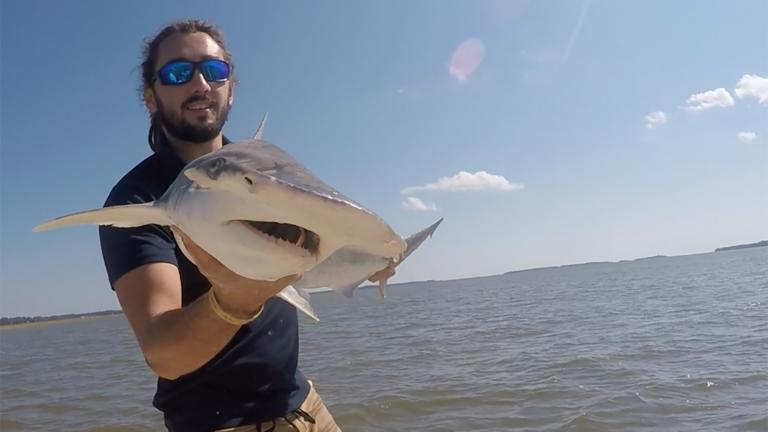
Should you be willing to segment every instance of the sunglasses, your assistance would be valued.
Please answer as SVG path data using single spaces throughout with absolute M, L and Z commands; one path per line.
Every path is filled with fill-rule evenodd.
M 164 85 L 181 85 L 189 82 L 198 68 L 207 82 L 225 82 L 230 76 L 230 66 L 226 61 L 215 59 L 207 59 L 199 62 L 194 62 L 186 60 L 178 60 L 172 61 L 161 67 L 157 73 L 157 79 Z

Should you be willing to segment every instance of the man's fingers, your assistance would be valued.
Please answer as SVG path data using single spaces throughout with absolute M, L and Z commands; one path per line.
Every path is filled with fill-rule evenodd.
M 186 249 L 192 253 L 197 249 L 197 245 L 192 242 L 186 234 L 175 226 L 171 226 L 170 228 L 175 235 L 180 238 L 184 245 Z
M 389 266 L 377 272 L 368 279 L 371 282 L 378 282 L 384 279 L 387 279 L 395 275 L 395 270 L 393 266 Z
M 199 270 L 210 280 L 218 283 L 222 285 L 229 285 L 234 279 L 240 279 L 248 283 L 252 283 L 255 281 L 243 278 L 230 270 L 217 259 L 201 248 L 182 231 L 173 225 L 170 229 L 180 238 L 188 252 L 193 256 Z M 272 282 L 266 281 L 257 281 L 265 288 L 272 287 L 282 289 L 298 280 L 302 276 L 299 274 L 295 274 L 285 276 Z
M 277 285 L 284 287 L 289 285 L 295 282 L 300 278 L 300 274 L 295 274 L 293 275 L 289 275 L 281 278 L 275 281 L 274 284 Z
M 201 248 L 182 231 L 178 227 L 172 226 L 171 229 L 175 234 L 179 236 L 188 252 L 193 255 L 195 261 L 200 268 L 200 266 L 207 267 L 213 265 L 224 266 L 217 259 Z

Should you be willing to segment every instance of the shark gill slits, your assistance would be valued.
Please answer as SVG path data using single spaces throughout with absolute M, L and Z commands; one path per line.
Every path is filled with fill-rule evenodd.
M 319 236 L 313 232 L 292 224 L 279 223 L 275 222 L 251 221 L 243 221 L 252 227 L 272 237 L 278 238 L 301 247 L 314 254 L 317 252 L 319 244 Z

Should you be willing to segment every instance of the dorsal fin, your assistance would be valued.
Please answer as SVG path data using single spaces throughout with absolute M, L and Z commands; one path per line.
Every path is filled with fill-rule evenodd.
M 263 133 L 266 121 L 268 116 L 268 112 L 265 112 L 264 116 L 259 124 L 255 133 L 253 136 L 253 139 L 262 140 Z

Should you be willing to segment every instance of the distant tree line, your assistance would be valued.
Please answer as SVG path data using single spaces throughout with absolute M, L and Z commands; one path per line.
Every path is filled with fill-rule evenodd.
M 73 314 L 69 314 L 50 316 L 20 317 L 10 317 L 12 318 L 4 317 L 0 318 L 0 326 L 9 325 L 50 321 L 70 319 L 76 319 L 90 317 L 113 315 L 123 313 L 118 310 L 105 310 L 107 311 Z
M 755 243 L 745 244 L 733 246 L 717 248 L 714 252 L 719 252 L 750 248 L 763 247 L 768 247 L 768 240 L 763 240 L 765 241 L 760 241 Z

